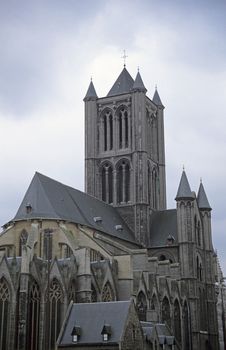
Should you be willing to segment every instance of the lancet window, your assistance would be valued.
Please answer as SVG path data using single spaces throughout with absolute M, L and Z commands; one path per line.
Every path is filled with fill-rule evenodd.
M 55 349 L 55 343 L 60 331 L 62 314 L 63 298 L 63 292 L 61 287 L 60 284 L 56 278 L 54 278 L 51 282 L 49 287 L 49 291 L 46 292 L 50 294 L 46 296 L 48 301 L 49 298 L 49 304 L 48 302 L 49 310 L 48 309 L 49 313 L 47 311 L 47 328 L 49 331 L 49 337 L 48 348 L 52 350 L 53 349 Z
M 113 149 L 113 118 L 112 113 L 110 110 L 106 110 L 101 119 L 101 125 L 103 136 L 103 149 L 104 151 L 108 151 Z
M 9 308 L 10 296 L 8 284 L 4 277 L 3 276 L 0 280 L 0 349 L 8 348 L 7 347 L 7 330 L 9 327 L 9 314 L 10 316 Z
M 117 121 L 118 119 L 118 140 L 119 144 L 118 145 L 120 149 L 122 149 L 130 147 L 131 139 L 131 127 L 129 115 L 127 109 L 124 107 L 123 106 L 120 110 L 119 109 Z
M 155 167 L 152 171 L 152 203 L 153 209 L 157 209 L 157 189 L 158 191 L 157 184 L 157 172 Z
M 170 306 L 169 301 L 167 297 L 164 297 L 162 304 L 162 322 L 166 323 L 169 327 L 170 329 L 171 327 L 171 321 L 170 310 Z
M 148 204 L 151 204 L 151 192 L 152 194 L 151 185 L 151 170 L 149 162 L 148 164 Z
M 178 300 L 175 300 L 174 305 L 174 333 L 176 338 L 179 343 L 181 343 L 181 323 L 180 306 Z
M 28 305 L 28 329 L 27 333 L 28 337 L 28 348 L 31 350 L 38 350 L 39 348 L 39 332 L 40 310 L 40 289 L 36 281 L 32 281 L 29 292 Z
M 113 170 L 111 165 L 109 164 L 111 163 L 106 163 L 102 168 L 102 173 L 101 171 L 102 179 L 102 200 L 106 202 L 107 203 L 113 203 Z
M 147 304 L 147 300 L 145 294 L 141 291 L 140 291 L 137 297 L 137 301 L 136 305 L 138 316 L 140 320 L 141 321 L 146 321 Z
M 188 306 L 186 302 L 185 303 L 183 309 L 183 337 L 184 349 L 190 349 L 190 332 L 189 317 Z
M 128 162 L 123 160 L 117 168 L 117 202 L 120 203 L 126 203 L 130 201 L 130 166 Z
M 114 299 L 114 293 L 111 286 L 109 282 L 107 282 L 104 287 L 102 293 L 102 300 L 103 302 L 107 302 L 114 301 L 115 297 Z

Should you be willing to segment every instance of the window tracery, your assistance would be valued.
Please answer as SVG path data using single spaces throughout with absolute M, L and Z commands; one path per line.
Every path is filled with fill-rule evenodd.
M 38 350 L 39 346 L 39 330 L 40 308 L 40 289 L 36 281 L 33 281 L 30 288 L 29 292 L 28 307 L 28 329 L 27 333 L 28 337 L 28 348 L 31 350 Z
M 130 121 L 127 109 L 124 107 L 123 107 L 119 110 L 118 115 L 118 125 L 119 143 L 119 148 L 122 149 L 130 147 Z
M 120 203 L 126 203 L 130 201 L 130 166 L 128 161 L 123 160 L 120 164 L 117 169 L 117 202 Z
M 7 331 L 9 324 L 9 308 L 10 296 L 8 284 L 4 277 L 3 276 L 0 280 L 0 349 L 6 348 L 7 346 Z
M 110 110 L 106 110 L 101 119 L 101 125 L 103 136 L 103 149 L 104 151 L 108 151 L 113 149 L 113 118 L 112 113 Z
M 170 305 L 169 301 L 167 297 L 164 297 L 162 304 L 162 321 L 166 323 L 167 324 L 170 329 L 171 327 L 171 320 L 170 309 Z
M 102 200 L 109 204 L 113 203 L 113 169 L 110 163 L 105 163 L 102 169 L 101 176 L 102 174 Z
M 136 307 L 137 308 L 138 316 L 141 322 L 142 321 L 146 321 L 147 304 L 147 300 L 145 295 L 142 291 L 138 293 Z
M 114 294 L 111 286 L 109 282 L 107 282 L 104 287 L 102 293 L 102 300 L 103 302 L 107 302 L 114 301 Z
M 178 300 L 175 300 L 174 305 L 174 330 L 175 336 L 178 342 L 181 343 L 181 321 L 180 310 L 180 306 Z
M 49 349 L 55 349 L 55 344 L 57 337 L 58 337 L 61 325 L 61 317 L 63 301 L 63 292 L 61 287 L 60 284 L 56 278 L 54 278 L 51 282 L 49 287 L 49 291 L 47 291 L 47 293 L 49 292 L 49 319 L 47 314 L 47 318 L 48 322 L 47 323 L 47 330 L 48 328 L 50 330 L 49 335 L 50 333 L 49 342 Z

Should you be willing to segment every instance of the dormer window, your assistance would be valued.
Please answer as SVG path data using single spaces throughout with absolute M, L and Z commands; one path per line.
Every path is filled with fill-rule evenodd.
M 173 235 L 169 234 L 167 238 L 167 245 L 171 245 L 174 244 L 175 240 L 175 239 Z
M 104 342 L 108 341 L 111 335 L 111 326 L 107 324 L 106 323 L 103 327 L 103 328 L 101 333 L 103 337 L 103 341 L 106 341 Z
M 79 326 L 74 326 L 72 332 L 71 331 L 72 341 L 73 343 L 77 343 L 81 334 L 81 327 Z
M 26 213 L 28 214 L 32 212 L 32 207 L 30 203 L 27 203 L 26 206 Z

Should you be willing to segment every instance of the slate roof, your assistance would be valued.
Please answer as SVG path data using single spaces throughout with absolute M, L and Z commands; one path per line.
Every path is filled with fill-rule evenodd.
M 84 98 L 84 100 L 92 99 L 92 98 L 96 99 L 98 97 L 95 90 L 92 80 L 91 81 L 86 94 Z
M 114 237 L 122 239 L 131 242 L 135 242 L 133 234 L 121 217 L 115 208 L 85 193 L 68 186 L 41 174 L 36 172 L 13 221 L 27 220 L 32 218 L 51 219 L 55 219 L 63 220 L 84 225 L 103 232 Z M 27 214 L 26 206 L 29 204 L 32 208 L 31 212 Z M 103 221 L 96 222 L 94 221 L 94 217 L 101 217 Z M 123 230 L 116 230 L 115 225 L 121 225 Z
M 153 98 L 153 102 L 158 106 L 160 106 L 164 107 L 164 105 L 163 105 L 157 90 L 156 88 Z
M 138 72 L 135 79 L 133 86 L 133 90 L 138 91 L 148 92 L 147 91 L 147 89 L 145 87 L 140 74 L 139 71 Z
M 131 92 L 133 87 L 134 81 L 133 79 L 125 67 L 124 67 L 122 71 L 112 87 L 107 95 L 108 96 L 112 96 L 127 93 Z
M 165 246 L 167 243 L 167 239 L 170 233 L 174 238 L 175 240 L 173 244 L 177 244 L 178 240 L 177 225 L 177 213 L 176 209 L 172 209 L 168 210 L 158 211 L 152 213 L 150 217 L 150 248 L 162 246 Z
M 208 200 L 207 196 L 205 192 L 204 187 L 202 183 L 200 183 L 200 186 L 198 192 L 197 200 L 199 209 L 204 209 L 211 210 L 211 207 Z
M 178 189 L 177 194 L 175 199 L 177 200 L 182 199 L 194 199 L 194 195 L 191 190 L 186 174 L 184 170 L 183 170 L 180 182 Z
M 115 302 L 104 302 L 73 304 L 65 323 L 65 327 L 61 331 L 58 341 L 59 347 L 74 345 L 72 341 L 71 333 L 75 325 L 81 327 L 81 335 L 78 344 L 79 346 L 91 344 L 95 345 L 104 343 L 102 334 L 103 326 L 107 325 L 111 327 L 111 335 L 107 344 L 116 344 L 120 342 L 128 315 L 131 302 L 129 301 L 119 301 Z

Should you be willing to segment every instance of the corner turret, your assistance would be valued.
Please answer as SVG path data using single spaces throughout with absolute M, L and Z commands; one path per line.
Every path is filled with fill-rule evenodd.
M 144 85 L 143 81 L 139 72 L 140 71 L 138 71 L 134 82 L 132 90 L 135 91 L 140 91 L 146 93 L 147 91 L 147 90 Z
M 89 100 L 96 100 L 98 97 L 96 93 L 96 91 L 94 85 L 92 81 L 92 78 L 88 88 L 87 92 L 84 98 L 84 100 L 85 102 Z

